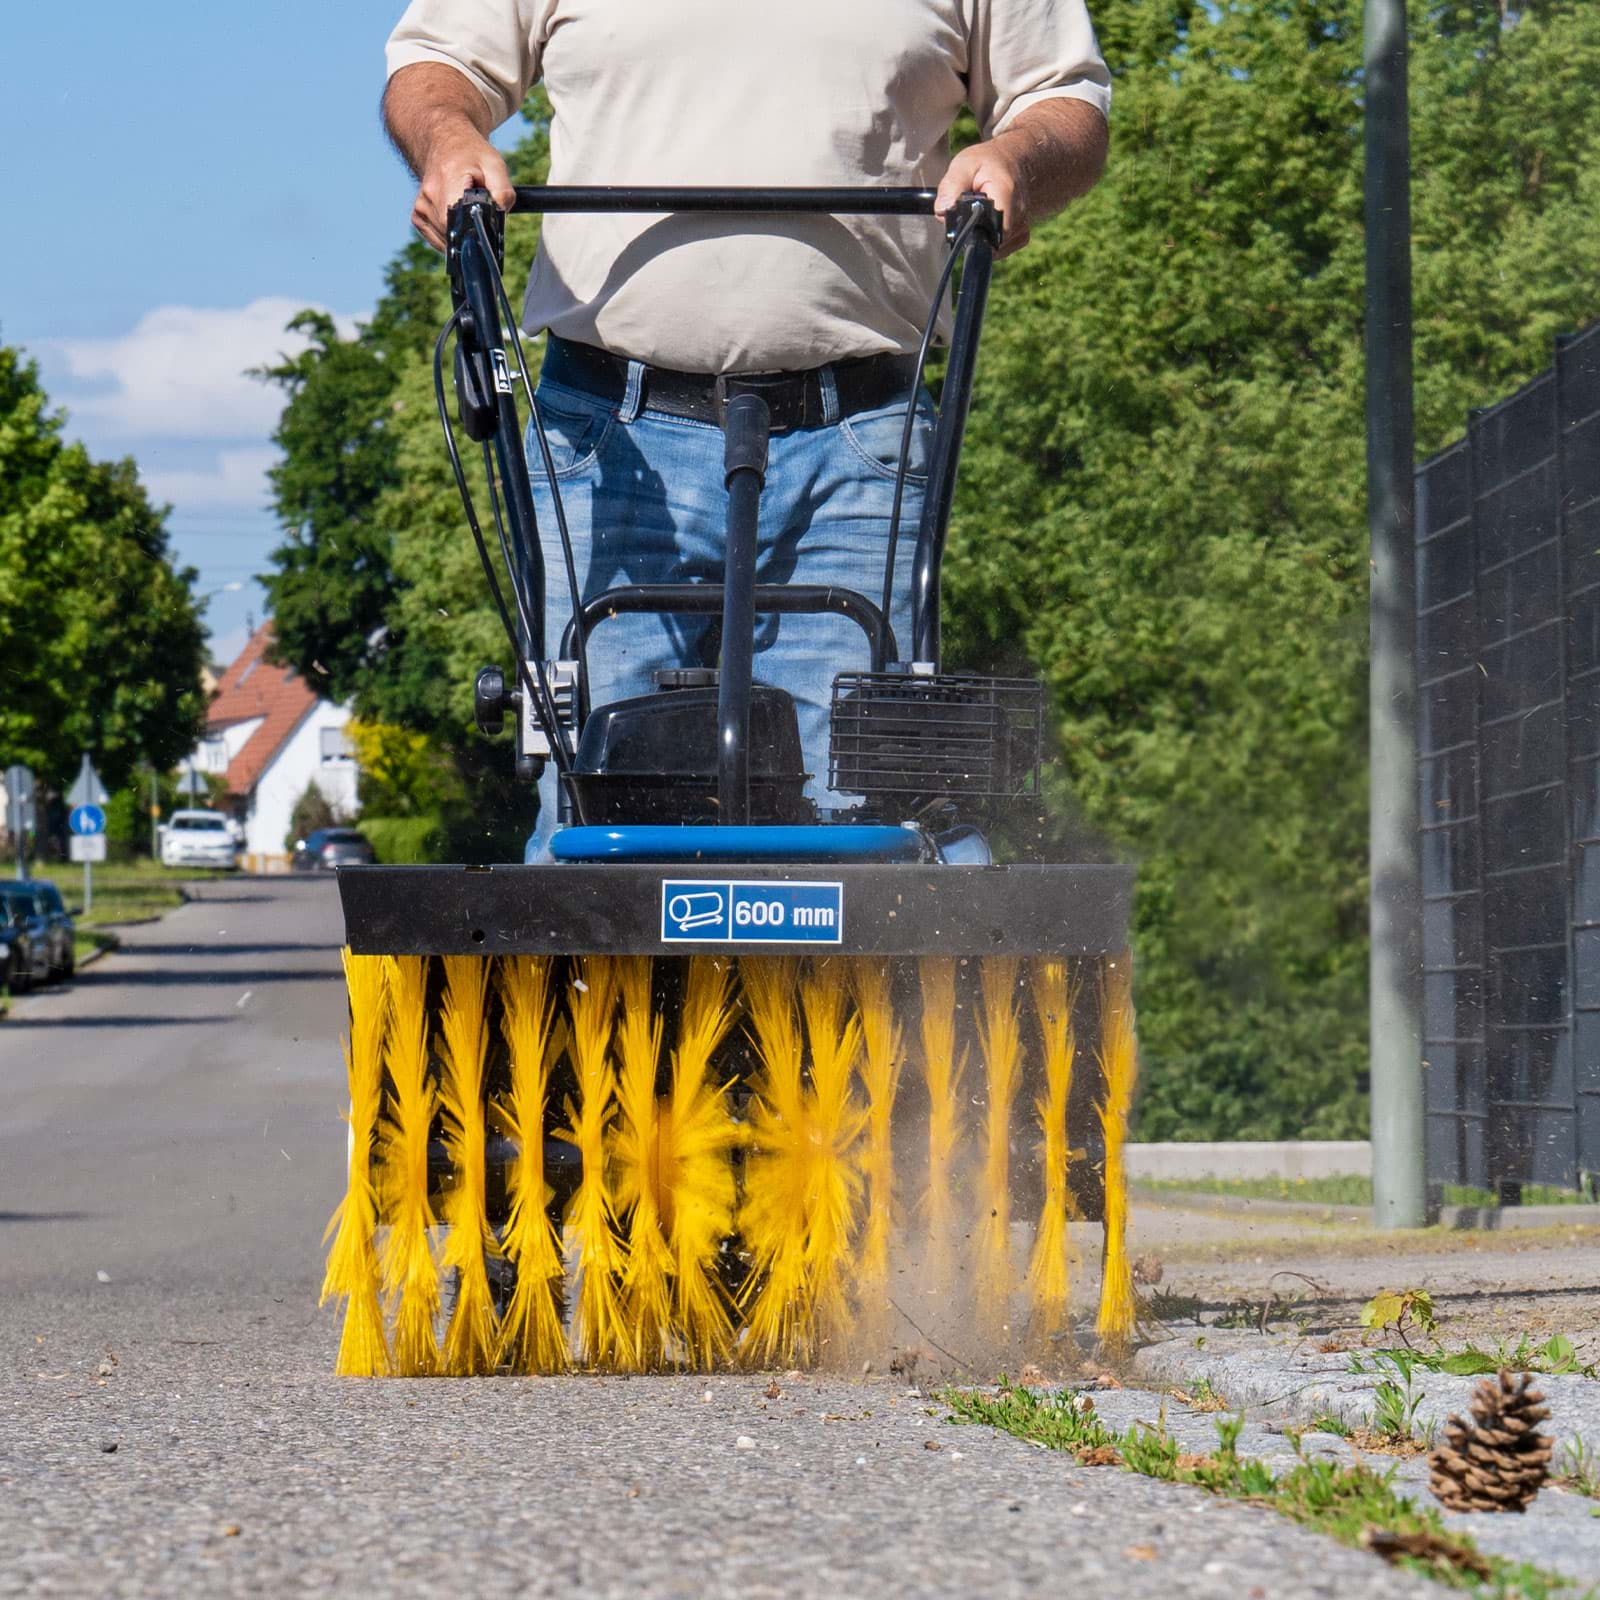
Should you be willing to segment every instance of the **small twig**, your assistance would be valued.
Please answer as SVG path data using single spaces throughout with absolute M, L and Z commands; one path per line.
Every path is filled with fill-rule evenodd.
M 1287 1276 L 1297 1278 L 1308 1284 L 1321 1297 L 1326 1298 L 1330 1296 L 1332 1292 L 1330 1288 L 1305 1274 L 1291 1269 L 1280 1269 L 1271 1275 L 1269 1282 L 1280 1276 Z
M 975 1366 L 947 1349 L 919 1326 L 900 1305 L 890 1297 L 889 1303 L 912 1328 L 915 1332 L 938 1352 L 953 1361 L 971 1375 L 976 1375 Z

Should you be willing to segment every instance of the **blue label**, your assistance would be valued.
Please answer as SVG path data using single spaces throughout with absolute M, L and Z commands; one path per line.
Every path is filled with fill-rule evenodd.
M 106 821 L 104 809 L 97 805 L 84 805 L 73 808 L 69 815 L 69 829 L 73 834 L 81 836 L 90 836 L 104 833 Z
M 722 882 L 698 880 L 665 880 L 662 885 L 662 942 L 751 943 L 806 943 L 841 944 L 843 928 L 843 885 L 836 882 Z

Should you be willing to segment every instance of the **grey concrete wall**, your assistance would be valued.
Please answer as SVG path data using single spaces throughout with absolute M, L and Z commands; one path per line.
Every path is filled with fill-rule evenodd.
M 1127 1147 L 1127 1165 L 1130 1179 L 1265 1178 L 1295 1179 L 1347 1175 L 1371 1176 L 1371 1147 L 1369 1141 L 1277 1141 L 1273 1142 L 1191 1142 L 1130 1143 Z

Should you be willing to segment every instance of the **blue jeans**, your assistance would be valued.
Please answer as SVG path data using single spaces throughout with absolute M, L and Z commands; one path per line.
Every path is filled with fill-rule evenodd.
M 545 380 L 536 391 L 573 546 L 577 578 L 585 600 L 610 588 L 635 583 L 721 581 L 726 519 L 722 432 L 715 426 L 638 408 L 641 368 L 635 363 L 628 393 L 620 406 Z M 854 589 L 879 602 L 905 407 L 902 403 L 818 427 L 773 435 L 759 525 L 757 582 L 837 585 Z M 850 620 L 829 614 L 757 618 L 755 676 L 795 697 L 808 774 L 807 795 L 824 809 L 849 803 L 826 787 L 829 707 L 834 674 L 869 666 L 867 636 Z M 623 615 L 602 620 L 589 636 L 590 702 L 595 706 L 652 691 L 655 668 L 716 663 L 704 659 L 712 618 Z M 931 400 L 920 397 L 901 517 L 892 623 L 903 656 L 910 653 L 910 576 L 933 423 Z M 554 657 L 573 608 L 548 479 L 531 424 L 526 447 L 546 569 L 546 656 Z M 543 859 L 558 818 L 556 768 L 549 762 L 540 783 L 540 814 L 525 859 Z M 833 392 L 824 368 L 824 394 Z

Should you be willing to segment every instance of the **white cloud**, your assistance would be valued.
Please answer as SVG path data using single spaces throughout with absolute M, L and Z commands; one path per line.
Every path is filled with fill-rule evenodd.
M 50 353 L 63 363 L 73 382 L 94 386 L 76 394 L 62 395 L 83 431 L 115 438 L 247 439 L 265 437 L 275 424 L 283 402 L 282 390 L 247 375 L 248 370 L 305 349 L 305 337 L 284 332 L 287 323 L 305 305 L 289 297 L 264 297 L 238 308 L 162 307 L 149 311 L 129 333 L 112 338 L 50 340 Z M 342 335 L 353 332 L 354 318 L 335 316 Z
M 269 488 L 264 474 L 279 456 L 272 446 L 251 446 L 218 450 L 213 465 L 199 469 L 142 470 L 141 478 L 153 501 L 169 502 L 186 515 L 245 510 L 265 510 Z

